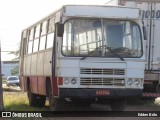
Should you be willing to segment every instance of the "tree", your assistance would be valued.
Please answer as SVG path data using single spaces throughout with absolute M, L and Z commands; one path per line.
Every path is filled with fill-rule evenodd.
M 8 54 L 12 54 L 15 55 L 15 58 L 11 60 L 14 61 L 19 61 L 19 57 L 20 51 L 19 49 L 15 51 L 12 51 Z M 11 71 L 11 75 L 18 75 L 19 73 L 19 67 L 18 66 L 14 67 Z
M 19 49 L 15 51 L 11 51 L 9 54 L 15 55 L 15 58 L 11 60 L 14 61 L 19 61 L 20 50 Z
M 12 76 L 17 75 L 19 74 L 19 67 L 17 66 L 15 67 L 11 70 L 11 75 L 14 75 Z

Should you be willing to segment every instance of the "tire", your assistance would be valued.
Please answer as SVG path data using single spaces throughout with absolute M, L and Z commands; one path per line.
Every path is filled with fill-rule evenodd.
M 40 95 L 35 94 L 31 92 L 31 87 L 29 87 L 28 93 L 29 105 L 35 107 L 44 107 L 45 106 L 46 96 Z
M 50 111 L 57 111 L 61 110 L 61 108 L 63 105 L 63 100 L 59 98 L 54 97 L 52 93 L 52 88 L 50 83 L 48 86 L 47 93 L 48 93 L 49 107 Z
M 37 103 L 36 94 L 33 94 L 31 91 L 31 87 L 29 85 L 28 93 L 29 105 L 35 107 L 37 106 L 37 104 L 36 101 Z
M 44 107 L 45 106 L 46 96 L 41 95 L 37 95 L 37 100 L 38 98 L 37 102 L 38 100 L 37 104 L 37 107 Z
M 118 99 L 112 99 L 110 102 L 110 106 L 113 112 L 114 111 L 124 111 L 126 104 L 126 98 L 120 98 Z

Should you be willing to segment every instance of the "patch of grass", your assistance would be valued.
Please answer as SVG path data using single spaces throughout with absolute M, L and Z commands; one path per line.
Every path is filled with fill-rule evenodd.
M 28 98 L 27 97 L 27 93 L 21 92 L 3 92 L 4 103 L 4 107 L 5 111 L 47 111 L 47 108 L 41 108 L 33 107 L 29 106 Z
M 6 84 L 6 79 L 3 78 L 2 80 L 2 84 Z

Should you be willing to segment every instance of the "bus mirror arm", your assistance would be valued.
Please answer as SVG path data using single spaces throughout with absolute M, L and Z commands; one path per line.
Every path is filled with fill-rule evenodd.
M 57 35 L 58 37 L 62 37 L 63 36 L 64 28 L 64 24 L 58 23 L 57 23 Z
M 143 30 L 144 40 L 147 40 L 147 31 L 145 26 L 142 26 Z
M 147 40 L 147 30 L 145 26 L 144 25 L 144 19 L 142 17 L 142 26 L 143 24 L 142 28 L 143 32 L 144 40 Z

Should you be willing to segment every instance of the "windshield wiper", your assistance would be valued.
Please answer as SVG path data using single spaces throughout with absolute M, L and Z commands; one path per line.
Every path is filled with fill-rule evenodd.
M 97 52 L 102 51 L 101 48 L 103 46 L 100 46 L 96 48 L 92 51 L 88 53 L 88 56 L 85 56 L 80 59 L 80 60 L 84 60 L 85 59 L 89 56 Z
M 110 53 L 114 55 L 120 59 L 120 60 L 125 61 L 123 57 L 117 54 L 112 51 L 112 53 L 110 50 Z
M 113 51 L 115 50 L 110 48 L 111 47 L 106 47 L 106 48 L 109 52 L 110 53 L 115 56 L 119 58 L 120 60 L 125 61 L 123 57 Z
M 80 59 L 81 60 L 83 60 L 87 58 L 89 56 L 85 56 Z
M 98 52 L 96 48 L 95 50 L 94 50 L 90 52 L 89 52 L 88 56 L 85 56 L 80 59 L 80 60 L 84 60 L 85 59 L 89 56 L 95 53 L 96 52 Z
M 110 48 L 105 45 L 103 46 L 107 47 L 104 49 L 107 49 L 109 52 L 110 53 L 115 56 L 119 58 L 120 60 L 125 61 L 123 57 L 117 54 L 110 49 L 112 48 Z M 98 50 L 101 51 L 99 50 L 103 51 L 99 48 L 103 47 L 101 46 L 98 47 L 94 49 L 96 50 L 91 51 L 88 55 L 88 56 L 85 56 L 80 59 L 80 60 L 84 60 L 85 59 L 89 56 L 93 54 L 96 52 L 98 52 Z

